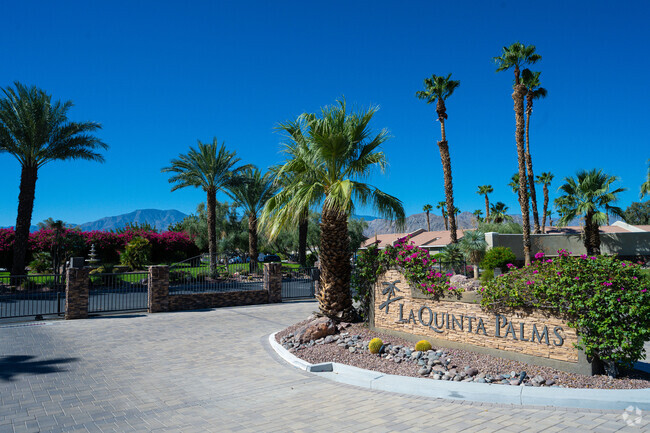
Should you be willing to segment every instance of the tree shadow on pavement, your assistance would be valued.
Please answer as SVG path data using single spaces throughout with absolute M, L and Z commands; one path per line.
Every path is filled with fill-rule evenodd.
M 16 380 L 15 376 L 22 374 L 47 374 L 68 371 L 57 365 L 76 362 L 79 358 L 61 358 L 38 361 L 34 361 L 35 356 L 21 355 L 11 355 L 0 358 L 0 381 L 10 382 Z

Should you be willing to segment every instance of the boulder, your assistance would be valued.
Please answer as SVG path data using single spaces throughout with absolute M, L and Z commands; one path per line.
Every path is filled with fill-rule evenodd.
M 337 326 L 330 318 L 322 317 L 309 322 L 301 328 L 295 333 L 295 338 L 299 341 L 303 343 L 313 340 L 317 340 L 326 336 L 335 334 L 337 331 Z

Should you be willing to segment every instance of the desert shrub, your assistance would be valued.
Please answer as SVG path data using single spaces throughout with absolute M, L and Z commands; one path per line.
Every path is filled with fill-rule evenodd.
M 509 247 L 495 247 L 487 251 L 483 259 L 480 264 L 480 267 L 491 272 L 496 268 L 501 268 L 503 272 L 507 272 L 509 268 L 507 264 L 513 264 L 517 259 L 515 255 Z
M 15 236 L 15 232 L 13 228 L 6 228 L 4 229 L 0 228 L 0 268 L 11 268 L 13 260 L 13 248 Z
M 363 319 L 368 319 L 369 315 L 371 295 L 374 283 L 376 281 L 381 270 L 379 259 L 379 251 L 376 245 L 372 245 L 366 250 L 358 254 L 355 264 L 355 268 L 351 275 L 351 285 L 354 289 L 353 299 L 360 304 L 359 313 Z
M 432 346 L 430 342 L 426 340 L 421 340 L 416 343 L 415 348 L 416 351 L 426 352 L 432 349 Z
M 43 273 L 52 271 L 52 255 L 48 252 L 38 252 L 33 255 L 33 260 L 28 264 L 31 270 L 37 273 Z
M 305 261 L 306 261 L 306 266 L 309 267 L 313 267 L 318 259 L 318 254 L 314 252 L 315 253 L 311 253 L 307 254 Z
M 566 318 L 568 325 L 576 329 L 581 339 L 577 347 L 583 349 L 588 358 L 603 362 L 606 372 L 614 377 L 620 367 L 627 368 L 644 355 L 644 341 L 650 340 L 650 281 L 642 273 L 638 265 L 608 256 L 589 256 L 572 257 L 565 250 L 560 250 L 557 258 L 545 258 L 542 253 L 537 254 L 533 264 L 520 269 L 515 268 L 491 281 L 483 291 L 482 306 L 497 311 L 513 308 L 532 308 L 541 309 Z
M 380 351 L 383 344 L 382 340 L 378 338 L 373 338 L 369 343 L 368 347 L 371 354 L 378 354 Z
M 131 271 L 141 269 L 146 265 L 150 263 L 151 251 L 151 243 L 146 239 L 142 237 L 135 237 L 127 244 L 125 250 L 121 253 L 120 258 L 121 264 L 128 266 Z

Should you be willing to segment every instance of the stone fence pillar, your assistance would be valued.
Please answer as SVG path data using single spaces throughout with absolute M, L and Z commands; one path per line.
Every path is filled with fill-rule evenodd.
M 67 268 L 66 296 L 65 320 L 88 318 L 89 281 L 89 269 L 83 268 Z
M 263 286 L 264 290 L 268 291 L 269 297 L 269 303 L 277 303 L 282 302 L 282 295 L 281 291 L 282 287 L 282 267 L 281 263 L 264 263 L 263 280 Z
M 164 312 L 168 311 L 169 305 L 169 267 L 161 265 L 161 266 L 149 266 L 148 285 L 148 312 L 153 313 Z

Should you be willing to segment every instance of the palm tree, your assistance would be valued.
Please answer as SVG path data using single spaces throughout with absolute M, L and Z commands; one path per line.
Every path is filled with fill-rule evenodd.
M 640 199 L 644 199 L 643 198 L 646 194 L 650 194 L 650 158 L 648 161 L 649 166 L 648 167 L 648 171 L 646 181 L 641 185 L 640 192 Z
M 461 250 L 464 252 L 469 262 L 473 265 L 474 275 L 474 279 L 479 279 L 478 265 L 483 258 L 487 247 L 487 244 L 485 240 L 485 236 L 482 232 L 478 231 L 466 231 L 463 233 L 463 237 L 460 243 Z
M 482 211 L 481 209 L 478 209 L 474 211 L 473 214 L 475 218 L 477 226 L 478 228 L 478 224 L 484 221 L 482 217 L 483 212 Z
M 445 207 L 448 203 L 445 201 L 440 201 L 436 206 L 437 209 L 441 209 L 441 214 L 443 217 L 445 226 L 445 230 L 449 230 L 448 221 L 448 215 L 446 211 Z
M 276 193 L 277 189 L 273 181 L 273 175 L 270 171 L 263 175 L 256 167 L 250 167 L 240 171 L 237 181 L 230 184 L 224 192 L 234 200 L 237 205 L 242 207 L 248 218 L 250 272 L 258 272 L 257 260 L 258 256 L 258 216 L 268 199 Z
M 530 227 L 528 203 L 528 197 L 526 193 L 526 173 L 524 139 L 524 98 L 527 92 L 525 85 L 520 82 L 520 67 L 527 64 L 533 64 L 540 60 L 541 56 L 535 53 L 535 46 L 526 46 L 517 42 L 508 47 L 503 47 L 502 55 L 493 59 L 498 66 L 497 72 L 504 71 L 514 67 L 515 80 L 514 89 L 512 95 L 516 120 L 516 133 L 515 131 L 518 160 L 519 176 L 519 201 L 522 212 L 523 225 L 523 239 L 524 261 L 526 265 L 530 264 L 530 249 L 531 245 L 530 234 Z
M 522 73 L 522 82 L 527 91 L 526 96 L 526 116 L 525 139 L 526 143 L 525 156 L 528 179 L 528 185 L 533 214 L 534 233 L 540 233 L 539 216 L 537 206 L 535 185 L 531 154 L 530 153 L 530 141 L 529 137 L 530 119 L 532 112 L 534 100 L 547 97 L 547 90 L 542 87 L 539 79 L 541 72 L 532 72 L 528 69 L 524 69 Z
M 600 255 L 600 248 L 599 225 L 606 223 L 606 216 L 603 210 L 607 209 L 614 215 L 622 216 L 623 212 L 621 208 L 610 205 L 618 200 L 617 194 L 626 190 L 622 187 L 614 190 L 610 190 L 613 183 L 617 181 L 618 177 L 605 174 L 600 170 L 593 169 L 589 171 L 581 171 L 577 173 L 576 178 L 568 177 L 564 179 L 565 183 L 558 189 L 564 194 L 556 200 L 558 207 L 562 208 L 562 216 L 557 224 L 564 227 L 573 219 L 579 216 L 583 216 L 585 221 L 584 232 L 584 244 L 588 255 Z
M 519 190 L 519 173 L 516 173 L 512 175 L 511 180 L 508 184 L 508 186 L 512 188 L 513 193 L 518 194 Z
M 96 151 L 105 150 L 109 147 L 91 133 L 101 128 L 101 124 L 94 122 L 68 122 L 67 112 L 73 105 L 72 101 L 52 101 L 51 96 L 34 86 L 28 87 L 15 81 L 14 88 L 3 89 L 4 98 L 0 99 L 0 153 L 6 152 L 14 156 L 21 163 L 21 176 L 18 201 L 18 209 L 16 223 L 12 275 L 24 275 L 29 233 L 35 196 L 35 188 L 39 169 L 49 162 L 57 160 L 85 160 L 103 162 L 105 158 Z
M 507 214 L 508 208 L 503 202 L 497 202 L 496 204 L 492 204 L 491 206 L 492 222 L 499 224 L 503 223 L 503 222 L 511 219 L 511 217 Z
M 199 187 L 207 194 L 208 247 L 209 251 L 210 272 L 213 276 L 216 272 L 216 258 L 217 246 L 215 225 L 216 221 L 215 215 L 216 211 L 216 193 L 234 186 L 235 181 L 242 181 L 237 176 L 241 170 L 249 168 L 249 166 L 234 168 L 240 159 L 236 157 L 236 153 L 226 150 L 224 142 L 219 146 L 217 139 L 213 138 L 213 143 L 203 143 L 198 140 L 198 149 L 191 147 L 187 154 L 180 154 L 178 158 L 171 160 L 171 165 L 162 169 L 163 173 L 169 172 L 174 174 L 167 180 L 173 184 L 172 191 L 187 187 Z
M 480 185 L 482 186 L 478 186 L 478 190 L 476 193 L 480 195 L 484 195 L 485 196 L 485 200 L 486 216 L 485 221 L 488 222 L 490 221 L 490 210 L 488 194 L 492 193 L 493 189 L 491 185 Z
M 301 159 L 310 160 L 310 152 L 307 135 L 305 131 L 307 122 L 313 118 L 313 115 L 303 115 L 292 121 L 288 121 L 279 123 L 276 129 L 283 132 L 285 136 L 284 144 L 284 152 L 288 155 L 288 159 L 296 160 Z M 298 263 L 302 266 L 306 266 L 306 260 L 307 240 L 309 228 L 309 208 L 317 203 L 310 203 L 299 211 L 298 230 Z M 282 170 L 283 165 L 275 165 L 270 170 L 274 173 L 275 179 L 275 183 L 283 188 L 293 183 L 297 174 Z
M 428 204 L 427 204 L 423 206 L 423 210 L 426 214 L 427 224 L 427 231 L 431 231 L 430 228 L 430 212 L 433 208 L 432 205 Z
M 425 90 L 416 92 L 416 95 L 419 99 L 426 100 L 428 104 L 436 102 L 436 110 L 441 127 L 441 140 L 437 143 L 439 147 L 443 169 L 446 201 L 447 209 L 454 209 L 454 204 L 451 163 L 449 149 L 446 138 L 445 125 L 445 121 L 448 117 L 446 111 L 445 100 L 451 96 L 456 88 L 460 85 L 460 81 L 451 80 L 451 73 L 444 77 L 434 75 L 424 80 L 424 84 Z M 448 228 L 450 231 L 451 243 L 457 243 L 456 222 L 454 213 L 450 212 Z
M 262 218 L 268 228 L 270 237 L 275 237 L 285 225 L 298 222 L 301 211 L 315 202 L 322 202 L 321 226 L 321 240 L 319 254 L 321 265 L 321 284 L 317 297 L 322 315 L 348 321 L 354 317 L 350 291 L 350 277 L 351 271 L 348 226 L 348 219 L 354 208 L 354 202 L 363 205 L 371 205 L 383 216 L 397 220 L 399 226 L 404 226 L 404 211 L 400 200 L 379 190 L 375 187 L 358 180 L 365 178 L 372 169 L 376 167 L 383 171 L 387 163 L 384 153 L 378 147 L 389 138 L 386 129 L 374 135 L 368 125 L 378 108 L 374 107 L 358 112 L 349 112 L 344 100 L 339 100 L 336 105 L 322 108 L 319 116 L 309 115 L 302 116 L 307 126 L 307 144 L 310 151 L 295 158 L 290 155 L 278 173 L 293 173 L 292 180 L 283 190 L 267 201 Z
M 544 197 L 543 208 L 542 229 L 542 233 L 545 233 L 545 227 L 547 215 L 550 216 L 550 213 L 548 213 L 548 209 L 549 195 L 548 187 L 552 181 L 554 177 L 553 173 L 548 172 L 544 172 L 540 175 L 536 176 L 536 182 L 543 184 L 543 193 Z

